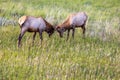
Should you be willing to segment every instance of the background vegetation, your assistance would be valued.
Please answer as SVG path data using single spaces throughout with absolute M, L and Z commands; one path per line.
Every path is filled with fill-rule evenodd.
M 99 1 L 93 0 L 0 0 L 0 80 L 119 80 L 120 78 L 120 4 L 120 0 L 97 0 Z M 37 35 L 34 46 L 32 46 L 32 35 L 34 34 L 26 33 L 24 36 L 22 40 L 22 47 L 18 49 L 17 46 L 17 40 L 20 30 L 19 26 L 17 22 L 18 18 L 23 15 L 40 16 L 44 18 L 49 22 L 54 25 L 58 24 L 64 21 L 67 16 L 71 13 L 80 12 L 78 11 L 82 11 L 86 12 L 89 17 L 86 27 L 87 28 L 86 37 L 85 39 L 82 39 L 82 30 L 80 29 L 76 29 L 74 41 L 70 35 L 70 39 L 66 42 L 66 34 L 65 34 L 63 39 L 59 37 L 57 32 L 56 31 L 50 39 L 45 32 L 43 35 L 43 43 L 41 46 L 40 43 L 39 35 Z

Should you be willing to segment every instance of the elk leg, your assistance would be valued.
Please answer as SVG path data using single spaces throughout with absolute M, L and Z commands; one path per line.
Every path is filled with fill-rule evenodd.
M 36 31 L 33 36 L 33 42 L 32 42 L 34 45 L 34 41 L 36 36 Z
M 82 27 L 83 33 L 83 38 L 85 38 L 85 30 L 86 32 L 85 26 Z
M 20 47 L 21 41 L 22 38 L 26 31 L 25 30 L 21 30 L 21 31 L 18 38 L 18 47 Z
M 72 30 L 72 36 L 74 40 L 74 35 L 75 29 L 74 27 Z
M 42 35 L 42 31 L 40 29 L 39 33 L 41 41 L 41 45 L 42 43 L 43 38 Z
M 70 29 L 68 29 L 67 35 L 67 39 L 65 40 L 68 40 L 69 36 Z

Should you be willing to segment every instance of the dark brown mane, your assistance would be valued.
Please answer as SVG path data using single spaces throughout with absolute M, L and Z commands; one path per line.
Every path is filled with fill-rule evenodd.
M 47 28 L 50 28 L 54 26 L 49 23 L 43 18 L 44 22 L 45 21 Z
M 70 23 L 69 21 L 70 17 L 67 17 L 67 18 L 61 25 L 60 23 L 60 27 L 67 27 L 71 24 Z

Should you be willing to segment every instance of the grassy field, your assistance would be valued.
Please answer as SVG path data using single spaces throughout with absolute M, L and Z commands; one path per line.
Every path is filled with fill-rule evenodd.
M 119 80 L 120 78 L 120 4 L 120 0 L 98 0 L 100 1 L 92 0 L 0 0 L 0 80 Z M 82 30 L 80 29 L 76 29 L 75 35 L 75 39 L 73 40 L 70 34 L 70 38 L 67 42 L 66 39 L 66 33 L 64 34 L 64 38 L 60 38 L 57 32 L 54 33 L 50 39 L 46 33 L 43 34 L 43 43 L 41 46 L 40 41 L 38 33 L 37 36 L 35 40 L 34 46 L 32 46 L 32 38 L 33 34 L 31 33 L 26 33 L 23 38 L 22 41 L 22 47 L 20 48 L 17 47 L 17 42 L 18 36 L 20 32 L 20 28 L 17 22 L 18 18 L 23 15 L 41 16 L 47 20 L 49 22 L 54 25 L 58 24 L 64 21 L 67 16 L 71 13 L 80 12 L 78 11 L 82 11 L 86 12 L 89 18 L 86 27 L 87 29 L 86 34 L 86 38 L 82 40 Z

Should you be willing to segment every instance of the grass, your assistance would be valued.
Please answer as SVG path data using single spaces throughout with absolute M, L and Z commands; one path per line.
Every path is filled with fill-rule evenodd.
M 38 33 L 35 41 L 34 46 L 32 46 L 32 38 L 33 34 L 31 33 L 26 33 L 23 38 L 22 41 L 22 47 L 20 48 L 17 47 L 17 40 L 20 30 L 19 26 L 17 24 L 15 25 L 2 25 L 0 28 L 0 80 L 119 80 L 120 78 L 120 35 L 120 28 L 119 24 L 120 20 L 119 16 L 120 16 L 119 10 L 120 5 L 119 4 L 120 0 L 104 0 L 106 1 L 101 0 L 97 1 L 93 0 L 92 1 L 88 0 L 84 1 L 76 0 L 64 0 L 66 1 L 60 0 L 56 0 L 58 1 L 53 0 L 49 1 L 50 0 L 42 0 L 38 1 L 36 0 L 32 1 L 24 0 L 1 0 L 0 3 L 0 17 L 2 17 L 6 19 L 5 23 L 7 24 L 8 20 L 14 20 L 16 23 L 20 16 L 24 15 L 41 16 L 45 18 L 48 21 L 53 24 L 58 24 L 62 22 L 66 17 L 68 14 L 80 11 L 84 11 L 88 14 L 89 18 L 87 24 L 86 38 L 82 40 L 82 30 L 80 29 L 76 29 L 75 35 L 75 39 L 73 40 L 70 34 L 70 38 L 67 42 L 66 39 L 66 33 L 64 34 L 64 38 L 60 38 L 57 32 L 54 33 L 50 39 L 46 33 L 43 34 L 43 42 L 41 46 L 39 37 Z

